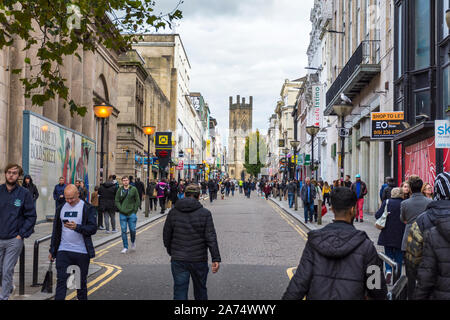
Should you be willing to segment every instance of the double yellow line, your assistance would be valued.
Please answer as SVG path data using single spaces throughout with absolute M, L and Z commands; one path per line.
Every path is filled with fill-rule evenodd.
M 289 217 L 277 206 L 271 202 L 269 202 L 273 209 L 277 212 L 278 212 L 282 219 L 286 221 L 297 233 L 299 233 L 302 238 L 306 241 L 307 241 L 308 237 L 307 233 L 303 230 Z
M 90 261 L 93 263 L 107 270 L 102 274 L 87 284 L 87 288 L 93 288 L 88 291 L 88 296 L 90 295 L 111 281 L 115 278 L 122 272 L 122 267 L 118 266 L 95 261 L 110 251 L 107 250 L 123 242 L 119 240 L 105 248 L 96 252 L 96 257 Z M 161 223 L 165 221 L 165 218 L 163 218 L 136 233 L 136 235 L 140 234 Z M 77 294 L 76 290 L 67 296 L 65 300 L 71 300 L 75 298 Z

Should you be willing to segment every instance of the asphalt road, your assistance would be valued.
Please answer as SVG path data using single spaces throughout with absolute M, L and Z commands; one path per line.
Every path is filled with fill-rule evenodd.
M 210 300 L 279 300 L 284 292 L 289 282 L 289 277 L 297 266 L 306 241 L 306 231 L 291 218 L 284 214 L 272 204 L 253 193 L 250 200 L 237 193 L 234 198 L 218 199 L 211 205 L 209 200 L 203 203 L 212 212 L 218 238 L 222 261 L 219 272 L 215 274 L 209 273 L 207 286 Z M 139 231 L 136 242 L 138 250 L 121 255 L 122 242 L 118 241 L 97 250 L 97 256 L 93 262 L 103 267 L 103 271 L 88 279 L 89 300 L 171 300 L 173 293 L 173 280 L 170 268 L 170 258 L 167 254 L 162 241 L 162 233 L 165 217 Z M 191 283 L 189 297 L 193 300 L 193 291 Z

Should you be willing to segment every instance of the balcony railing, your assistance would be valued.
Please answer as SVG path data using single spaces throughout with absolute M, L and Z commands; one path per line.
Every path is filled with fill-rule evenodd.
M 377 73 L 376 71 L 380 72 L 380 40 L 366 40 L 361 43 L 347 63 L 329 89 L 326 94 L 327 110 L 331 107 L 340 95 L 350 84 L 350 83 L 360 71 L 365 72 L 365 67 L 370 67 L 366 69 L 372 74 Z M 374 66 L 377 68 L 372 68 Z

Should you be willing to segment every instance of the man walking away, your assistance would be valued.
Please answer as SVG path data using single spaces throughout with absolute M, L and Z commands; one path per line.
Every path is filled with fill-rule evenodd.
M 156 212 L 157 206 L 157 195 L 156 186 L 157 184 L 153 181 L 155 180 L 151 180 L 148 185 L 146 191 L 146 193 L 149 198 L 149 210 L 152 211 L 154 206 Z
M 210 203 L 212 203 L 214 199 L 214 194 L 216 185 L 214 181 L 213 180 L 209 180 L 208 185 L 209 195 L 210 199 Z
M 244 182 L 241 180 L 239 180 L 239 193 L 242 194 L 242 191 Z
M 424 242 L 424 238 L 429 231 L 434 227 L 435 227 L 448 217 L 450 217 L 450 173 L 446 172 L 438 175 L 435 180 L 434 189 L 434 197 L 435 201 L 428 203 L 426 211 L 419 215 L 411 227 L 409 233 L 406 237 L 407 241 L 405 247 L 406 251 L 405 256 L 405 262 L 407 273 L 412 274 L 412 278 L 416 277 L 418 268 L 422 261 Z M 414 297 L 413 288 L 410 293 L 410 297 Z M 415 280 L 411 285 L 411 286 L 415 286 Z M 413 198 L 412 196 L 408 201 Z
M 366 184 L 362 181 L 361 182 L 361 178 L 360 174 L 356 174 L 356 180 L 351 186 L 351 190 L 355 193 L 357 197 L 356 216 L 356 221 L 360 221 L 362 224 L 363 220 L 363 212 L 364 200 L 364 196 L 367 195 L 367 188 Z
M 127 225 L 129 226 L 130 230 L 131 246 L 131 250 L 136 250 L 136 234 L 137 212 L 139 207 L 140 201 L 139 195 L 137 189 L 129 184 L 129 179 L 126 175 L 122 179 L 123 186 L 119 188 L 116 193 L 115 200 L 115 204 L 118 209 L 120 213 L 120 223 L 124 248 L 120 253 L 127 254 L 128 248 Z
M 99 211 L 103 213 L 106 230 L 106 233 L 114 232 L 113 233 L 117 232 L 116 225 L 115 214 L 117 210 L 115 203 L 115 198 L 117 190 L 116 184 L 115 184 L 111 175 L 106 182 L 101 184 L 99 190 Z M 110 221 L 111 223 L 111 230 L 110 227 Z
M 303 202 L 305 223 L 311 222 L 313 221 L 314 209 L 314 200 L 316 196 L 316 190 L 314 186 L 312 186 L 311 182 L 309 177 L 306 177 L 305 182 L 306 183 L 302 186 L 301 193 L 301 198 Z
M 24 239 L 29 237 L 33 233 L 37 217 L 32 195 L 29 191 L 18 184 L 18 179 L 23 173 L 22 168 L 16 164 L 8 164 L 5 169 L 5 184 L 0 185 L 0 270 L 2 289 L 0 293 L 0 300 L 8 300 L 13 290 L 13 283 L 14 269 L 24 245 Z
M 174 281 L 174 300 L 188 300 L 189 281 L 191 276 L 194 287 L 194 294 L 195 300 L 208 300 L 206 283 L 208 271 L 208 255 L 207 250 L 209 249 L 212 259 L 212 273 L 218 272 L 221 260 L 216 233 L 211 213 L 210 211 L 203 207 L 199 201 L 200 189 L 197 185 L 187 185 L 185 192 L 186 198 L 182 199 L 176 203 L 175 208 L 170 211 L 165 222 L 163 230 L 163 241 L 168 253 L 171 257 L 171 268 Z
M 411 176 L 408 181 L 412 194 L 410 198 L 405 200 L 401 203 L 400 216 L 401 221 L 406 224 L 401 247 L 402 251 L 406 251 L 406 247 L 410 230 L 417 217 L 421 214 L 426 211 L 427 207 L 432 201 L 432 200 L 425 197 L 421 192 L 423 181 L 417 176 Z M 408 279 L 407 289 L 408 295 L 408 300 L 412 300 L 414 297 L 415 285 L 416 287 L 417 270 L 407 262 L 405 264 L 406 275 Z
M 297 191 L 297 185 L 292 179 L 287 186 L 288 194 L 288 198 L 289 208 L 292 208 L 294 204 L 294 198 L 295 194 Z
M 54 187 L 53 196 L 53 197 L 55 201 L 55 209 L 60 206 L 65 204 L 64 194 L 64 190 L 66 186 L 65 182 L 64 184 L 64 179 L 65 178 L 61 177 L 59 179 L 59 184 L 58 184 Z
M 143 182 L 141 182 L 140 178 L 137 178 L 136 180 L 135 187 L 137 188 L 140 200 L 141 200 L 139 207 L 140 210 L 142 207 L 143 196 L 145 193 L 145 186 Z
M 87 300 L 87 278 L 89 267 L 90 259 L 96 256 L 91 236 L 95 234 L 97 230 L 96 214 L 93 207 L 79 198 L 78 190 L 75 185 L 68 185 L 64 192 L 65 194 L 66 204 L 57 208 L 54 220 L 52 235 L 49 253 L 49 260 L 52 261 L 56 259 L 57 281 L 55 300 L 65 300 L 67 288 L 67 280 L 69 276 L 67 270 L 69 266 L 78 266 L 81 272 L 80 277 L 80 289 L 77 289 L 77 296 L 78 300 Z
M 355 215 L 356 196 L 350 189 L 339 187 L 331 192 L 331 206 L 335 216 L 335 220 L 321 229 L 310 231 L 308 235 L 308 239 L 296 272 L 283 296 L 283 300 L 302 300 L 305 296 L 307 300 L 363 300 L 368 298 L 379 300 L 385 300 L 387 293 L 387 286 L 382 272 L 383 266 L 373 243 L 365 232 L 357 229 L 352 225 Z M 380 272 L 369 271 L 375 267 Z
M 98 219 L 97 220 L 97 228 L 100 230 L 105 230 L 104 226 L 103 225 L 103 215 L 102 211 L 99 210 L 99 197 L 98 193 L 99 187 L 97 186 L 95 186 L 94 191 L 91 195 L 91 203 L 89 203 L 93 206 Z
M 392 191 L 396 186 L 394 178 L 388 177 L 386 181 L 387 181 L 386 187 L 380 191 L 380 195 L 381 199 L 382 202 L 391 198 L 391 193 Z
M 36 202 L 39 197 L 39 193 L 37 188 L 32 179 L 30 175 L 25 175 L 24 178 L 22 186 L 30 192 L 32 196 L 34 205 L 36 205 Z

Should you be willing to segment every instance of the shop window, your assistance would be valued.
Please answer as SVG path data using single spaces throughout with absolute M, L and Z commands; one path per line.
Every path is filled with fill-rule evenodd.
M 415 63 L 415 70 L 426 68 L 430 65 L 430 24 L 431 10 L 430 12 L 431 1 L 415 0 Z
M 427 89 L 427 91 L 418 92 L 414 94 L 415 117 L 415 119 L 413 119 L 414 123 L 422 122 L 422 120 L 428 120 L 424 118 L 418 118 L 419 116 L 424 115 L 430 117 L 430 102 L 431 104 L 430 97 L 430 93 Z M 429 117 L 428 119 L 431 120 Z

